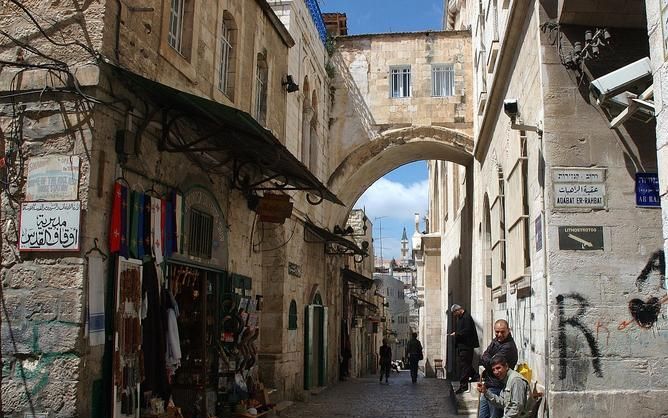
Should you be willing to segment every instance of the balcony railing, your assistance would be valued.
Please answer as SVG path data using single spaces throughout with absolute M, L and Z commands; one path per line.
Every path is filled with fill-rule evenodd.
M 319 5 L 317 0 L 305 0 L 306 5 L 310 13 L 314 23 L 318 31 L 320 39 L 324 43 L 326 42 L 327 34 L 325 25 Z

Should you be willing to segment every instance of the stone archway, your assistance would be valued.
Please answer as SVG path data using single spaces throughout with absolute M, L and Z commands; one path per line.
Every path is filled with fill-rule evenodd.
M 466 166 L 468 172 L 472 161 L 473 141 L 471 136 L 457 130 L 435 126 L 418 126 L 398 129 L 384 132 L 381 136 L 366 143 L 356 148 L 345 157 L 329 178 L 328 183 L 329 189 L 339 197 L 345 205 L 333 208 L 329 221 L 331 225 L 344 223 L 355 202 L 375 181 L 391 171 L 407 163 L 422 160 L 445 160 Z

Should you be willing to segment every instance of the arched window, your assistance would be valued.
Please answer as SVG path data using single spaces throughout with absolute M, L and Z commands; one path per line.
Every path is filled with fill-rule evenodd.
M 492 289 L 492 241 L 491 218 L 489 199 L 488 195 L 485 193 L 483 207 L 484 222 L 483 243 L 483 271 L 485 279 L 485 286 Z
M 255 99 L 254 116 L 258 123 L 262 125 L 266 125 L 267 101 L 268 64 L 266 58 L 266 52 L 257 54 L 257 63 L 255 85 Z
M 288 317 L 288 330 L 296 330 L 297 328 L 297 308 L 296 301 L 293 299 L 290 303 Z
M 301 160 L 307 167 L 309 163 L 311 136 L 311 120 L 313 116 L 313 112 L 309 95 L 310 88 L 308 76 L 305 76 L 302 86 L 302 90 L 304 93 L 302 107 L 302 130 L 301 153 Z
M 320 293 L 316 293 L 313 300 L 313 304 L 316 305 L 323 305 L 322 299 Z
M 312 93 L 311 104 L 312 111 L 312 115 L 309 126 L 310 132 L 310 145 L 308 165 L 310 171 L 317 175 L 316 171 L 318 168 L 318 137 L 317 130 L 318 122 L 317 118 L 318 110 L 318 104 L 317 97 L 315 89 Z
M 228 11 L 224 11 L 220 39 L 220 55 L 218 89 L 232 100 L 234 97 L 234 84 L 236 72 L 236 46 L 237 28 L 233 17 Z

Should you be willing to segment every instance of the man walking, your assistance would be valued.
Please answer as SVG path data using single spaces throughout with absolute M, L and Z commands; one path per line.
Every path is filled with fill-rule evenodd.
M 491 403 L 495 406 L 503 410 L 502 418 L 526 418 L 530 412 L 530 404 L 529 400 L 531 396 L 529 384 L 519 373 L 509 368 L 508 360 L 501 355 L 497 354 L 491 360 L 492 374 L 504 384 L 505 388 L 497 395 L 488 390 L 484 383 L 477 383 L 477 390 Z
M 455 393 L 460 394 L 469 389 L 469 380 L 478 380 L 479 376 L 477 372 L 472 366 L 473 354 L 474 349 L 479 347 L 478 335 L 475 324 L 470 314 L 457 304 L 452 304 L 450 311 L 456 319 L 455 330 L 450 335 L 455 337 L 455 342 L 459 361 L 460 379 L 460 385 L 458 389 Z
M 382 383 L 383 375 L 385 376 L 385 383 L 389 383 L 388 382 L 391 366 L 392 356 L 392 352 L 387 342 L 387 338 L 382 340 L 382 345 L 379 350 L 380 376 L 380 383 Z
M 411 340 L 408 342 L 406 350 L 407 355 L 409 362 L 411 377 L 413 383 L 417 382 L 418 365 L 419 361 L 423 359 L 423 348 L 420 342 L 417 338 L 417 333 L 413 332 Z
M 507 361 L 510 369 L 514 369 L 518 360 L 518 353 L 516 345 L 510 331 L 508 322 L 503 319 L 499 319 L 494 324 L 494 338 L 480 358 L 480 364 L 485 367 L 484 377 L 484 381 L 487 391 L 498 396 L 504 387 L 503 382 L 495 377 L 492 371 L 492 358 L 496 355 L 502 355 Z M 495 407 L 485 396 L 481 396 L 479 412 L 479 418 L 502 418 L 504 409 Z

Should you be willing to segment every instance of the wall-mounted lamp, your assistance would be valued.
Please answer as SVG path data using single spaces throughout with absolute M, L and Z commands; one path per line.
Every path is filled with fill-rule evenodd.
M 282 82 L 282 85 L 285 86 L 287 92 L 290 93 L 295 92 L 299 90 L 299 86 L 294 81 L 292 76 L 291 75 L 287 75 L 286 77 L 286 81 Z
M 578 40 L 573 43 L 573 49 L 570 56 L 562 57 L 562 63 L 568 68 L 575 69 L 579 67 L 582 62 L 589 59 L 595 59 L 599 57 L 600 53 L 600 47 L 604 47 L 609 46 L 612 38 L 612 36 L 607 28 L 597 28 L 595 31 L 590 29 L 584 31 L 584 44 Z

